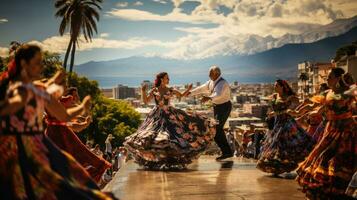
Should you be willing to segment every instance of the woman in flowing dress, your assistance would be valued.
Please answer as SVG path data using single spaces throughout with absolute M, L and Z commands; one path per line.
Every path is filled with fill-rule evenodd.
M 177 90 L 168 86 L 169 82 L 169 75 L 165 72 L 157 74 L 154 87 L 147 96 L 146 91 L 146 86 L 142 87 L 143 102 L 147 104 L 150 100 L 154 99 L 155 106 L 138 129 L 136 133 L 126 138 L 125 146 L 132 155 L 138 164 L 149 168 L 153 168 L 157 169 L 174 167 L 183 168 L 202 153 L 215 136 L 215 130 L 214 126 L 215 122 L 197 114 L 189 114 L 179 109 L 175 108 L 169 104 L 174 95 L 179 98 L 187 96 L 192 86 L 191 84 L 183 94 Z

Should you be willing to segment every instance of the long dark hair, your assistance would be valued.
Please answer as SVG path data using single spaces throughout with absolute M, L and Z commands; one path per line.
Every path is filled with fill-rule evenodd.
M 321 93 L 326 91 L 327 90 L 331 88 L 329 88 L 327 83 L 321 83 L 319 87 L 319 92 Z
M 333 74 L 335 78 L 339 78 L 339 80 L 336 85 L 336 88 L 341 92 L 348 90 L 351 85 L 354 84 L 354 80 L 351 74 L 347 72 L 347 73 L 341 68 L 333 68 L 330 73 L 332 73 Z
M 10 82 L 10 81 L 15 80 L 19 78 L 22 70 L 21 61 L 23 60 L 28 63 L 36 54 L 36 53 L 41 52 L 41 48 L 35 45 L 30 45 L 26 44 L 21 46 L 17 49 L 15 54 L 15 58 L 9 62 L 8 66 L 7 71 L 3 72 L 0 77 L 0 100 L 4 99 L 6 92 L 7 89 Z
M 280 79 L 276 80 L 276 83 L 283 88 L 283 96 L 290 97 L 288 96 L 296 95 L 296 94 L 286 80 L 285 80 Z
M 159 87 L 161 84 L 161 79 L 165 77 L 165 76 L 169 74 L 166 72 L 160 72 L 160 73 L 156 75 L 156 80 L 155 78 L 154 85 L 155 87 Z
M 75 87 L 72 87 L 68 88 L 64 94 L 64 96 L 71 95 L 73 95 L 74 92 L 78 92 L 78 89 Z
M 340 81 L 339 79 L 339 84 L 343 91 L 345 91 L 349 89 L 351 85 L 353 85 L 355 82 L 353 76 L 349 73 L 348 72 L 342 75 Z

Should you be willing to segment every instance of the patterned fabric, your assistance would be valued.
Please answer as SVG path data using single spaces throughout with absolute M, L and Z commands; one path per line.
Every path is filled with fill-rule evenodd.
M 49 96 L 42 88 L 37 88 L 31 84 L 24 85 L 18 84 L 10 85 L 8 95 L 10 97 L 18 91 L 25 91 L 28 97 L 25 106 L 12 115 L 1 117 L 0 124 L 1 129 L 0 136 L 1 143 L 0 148 L 0 199 L 42 199 L 46 200 L 59 199 L 112 199 L 110 194 L 103 194 L 84 169 L 76 162 L 72 156 L 60 150 L 43 134 L 42 121 L 42 116 L 44 112 L 44 105 Z
M 266 135 L 265 141 L 263 142 L 262 153 L 261 153 L 257 164 L 257 168 L 265 172 L 276 174 L 279 174 L 292 171 L 297 168 L 299 162 L 303 161 L 309 152 L 312 148 L 313 144 L 312 138 L 299 126 L 293 117 L 286 113 L 286 111 L 289 107 L 291 103 L 288 101 L 283 101 L 275 97 L 272 101 L 272 107 L 275 113 L 276 113 L 274 127 L 272 131 Z
M 133 155 L 138 164 L 149 168 L 176 167 L 184 167 L 200 155 L 207 147 L 214 137 L 215 132 L 214 123 L 202 117 L 195 114 L 188 114 L 179 109 L 169 106 L 169 101 L 172 96 L 172 90 L 167 91 L 167 92 L 161 96 L 157 89 L 153 89 L 153 94 L 157 105 L 149 114 L 136 133 L 126 138 L 125 146 Z
M 346 194 L 354 198 L 357 198 L 357 170 L 356 172 L 353 176 L 351 182 L 350 182 L 346 191 Z
M 326 117 L 325 113 L 320 114 L 322 115 L 312 116 L 314 117 L 309 117 L 308 122 L 309 126 L 307 130 L 307 132 L 311 137 L 312 135 L 313 140 L 315 143 L 316 144 L 319 142 L 322 137 L 322 134 L 326 126 L 327 120 L 326 122 Z M 326 96 L 328 91 L 324 91 L 317 95 L 316 95 L 309 99 L 314 103 L 318 105 L 317 109 L 321 107 L 318 107 L 322 105 L 325 103 Z
M 49 137 L 56 146 L 70 154 L 82 165 L 96 182 L 99 182 L 105 170 L 111 167 L 111 164 L 104 159 L 97 156 L 89 150 L 86 146 L 71 129 L 66 126 L 66 123 L 62 123 L 57 120 L 53 117 L 47 115 L 46 119 L 47 125 L 46 132 L 45 130 L 45 135 Z M 66 97 L 65 100 L 61 99 L 61 103 L 66 107 L 71 107 L 73 104 L 73 98 Z
M 314 199 L 327 199 L 342 198 L 338 195 L 344 195 L 345 192 L 354 172 L 357 170 L 357 127 L 352 118 L 352 104 L 355 99 L 351 96 L 336 94 L 331 90 L 330 90 L 325 99 L 325 111 L 327 119 L 327 123 L 321 139 L 311 152 L 304 162 L 301 163 L 297 171 L 298 175 L 297 180 L 299 184 L 303 187 L 308 197 Z

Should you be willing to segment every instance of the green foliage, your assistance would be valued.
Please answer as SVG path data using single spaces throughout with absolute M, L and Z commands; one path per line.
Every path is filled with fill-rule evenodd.
M 0 57 L 0 72 L 2 72 L 6 70 L 6 67 L 4 63 L 3 58 Z
M 69 87 L 77 87 L 80 97 L 82 98 L 87 95 L 90 95 L 92 98 L 92 107 L 91 114 L 93 120 L 89 127 L 80 133 L 79 134 L 80 138 L 84 141 L 89 140 L 93 140 L 95 144 L 100 144 L 102 147 L 108 134 L 111 134 L 115 137 L 113 141 L 114 146 L 121 146 L 125 138 L 125 137 L 135 132 L 140 122 L 140 114 L 136 112 L 134 108 L 128 103 L 124 101 L 118 100 L 109 99 L 103 96 L 100 91 L 97 81 L 90 80 L 85 77 L 79 76 L 75 73 L 69 73 L 67 82 Z
M 44 69 L 42 73 L 45 78 L 49 78 L 53 76 L 60 68 L 61 70 L 62 62 L 60 56 L 60 54 L 56 53 L 51 53 L 47 51 L 45 51 L 43 55 L 43 61 Z
M 338 49 L 337 49 L 334 60 L 337 61 L 342 57 L 346 55 L 348 56 L 353 55 L 354 55 L 357 49 L 357 41 L 356 41 L 351 44 L 341 47 Z
M 114 146 L 119 146 L 124 142 L 125 137 L 135 132 L 140 122 L 140 116 L 131 105 L 124 101 L 108 99 L 102 95 L 98 85 L 98 82 L 79 75 L 75 73 L 67 73 L 67 87 L 77 87 L 80 98 L 84 98 L 87 94 L 92 97 L 92 108 L 91 113 L 93 121 L 87 128 L 78 134 L 82 141 L 93 140 L 95 144 L 99 144 L 103 147 L 108 134 L 112 134 L 115 138 L 112 142 Z M 62 69 L 61 65 L 62 63 L 58 54 L 44 53 L 44 63 L 45 67 L 43 73 L 46 78 L 48 78 L 55 74 L 57 70 Z
M 83 98 L 87 95 L 90 95 L 94 101 L 95 100 L 101 95 L 101 93 L 97 81 L 89 80 L 88 78 L 81 76 L 79 76 L 75 73 L 68 73 L 67 79 L 67 83 L 69 87 L 76 87 L 78 90 L 79 95 L 82 99 Z
M 4 58 L 0 57 L 0 73 L 6 71 L 7 69 L 7 65 L 9 61 L 9 58 L 7 57 Z
M 46 50 L 43 54 L 43 63 L 44 69 L 42 73 L 42 74 L 44 78 L 49 78 L 53 76 L 57 71 L 57 70 L 61 69 L 62 63 L 60 56 L 60 54 L 56 53 L 51 53 L 47 51 Z M 7 65 L 9 61 L 9 57 L 1 58 L 0 56 L 0 72 L 7 70 Z
M 140 114 L 136 112 L 132 106 L 125 101 L 109 99 L 105 97 L 101 96 L 96 100 L 92 109 L 92 113 L 93 121 L 91 125 L 88 129 L 89 131 L 87 139 L 94 139 L 95 143 L 103 144 L 108 134 L 112 134 L 115 138 L 113 141 L 114 146 L 118 146 L 122 144 L 126 136 L 128 136 L 135 132 L 140 122 Z
M 307 74 L 305 73 L 301 73 L 299 77 L 299 80 L 304 81 L 310 80 L 309 79 L 309 78 Z

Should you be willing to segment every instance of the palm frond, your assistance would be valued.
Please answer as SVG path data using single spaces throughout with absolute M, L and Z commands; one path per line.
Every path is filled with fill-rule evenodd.
M 63 18 L 60 24 L 59 31 L 59 32 L 61 36 L 63 35 L 67 27 L 68 23 L 68 22 L 67 18 Z
M 87 12 L 85 14 L 86 23 L 90 23 L 91 27 L 93 28 L 96 33 L 97 33 L 97 28 L 96 23 L 92 16 L 91 17 L 91 13 Z
M 87 5 L 88 7 L 93 6 L 100 10 L 102 9 L 102 7 L 96 3 L 92 2 L 93 1 L 89 1 L 87 2 L 83 5 Z
M 85 10 L 86 8 L 86 12 L 89 12 L 91 16 L 92 15 L 97 19 L 95 20 L 99 21 L 99 16 L 100 18 L 99 14 L 94 8 L 90 7 L 86 7 Z

